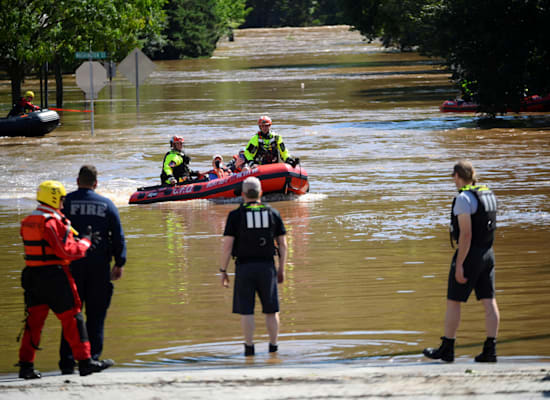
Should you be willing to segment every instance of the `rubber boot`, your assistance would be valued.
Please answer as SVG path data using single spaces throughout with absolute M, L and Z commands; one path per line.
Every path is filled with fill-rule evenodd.
M 246 356 L 254 356 L 255 354 L 255 350 L 254 345 L 248 345 L 244 344 L 245 349 L 244 354 Z
M 91 359 L 82 360 L 78 362 L 80 376 L 86 376 L 96 372 L 101 372 L 101 371 L 110 367 L 114 365 L 114 361 L 109 359 L 99 361 Z
M 487 337 L 486 341 L 484 343 L 482 352 L 474 358 L 476 362 L 488 362 L 493 363 L 497 362 L 496 349 L 496 338 Z
M 423 350 L 423 354 L 427 357 L 433 359 L 440 359 L 447 362 L 454 362 L 454 349 L 455 339 L 450 339 L 445 337 L 441 337 L 442 341 L 441 345 L 438 349 L 432 348 L 427 348 Z
M 273 353 L 278 351 L 278 345 L 274 345 L 270 343 L 269 344 L 269 353 Z
M 41 373 L 38 371 L 34 369 L 34 364 L 30 362 L 20 362 L 17 364 L 20 368 L 19 373 L 19 378 L 26 379 L 37 379 L 41 378 Z

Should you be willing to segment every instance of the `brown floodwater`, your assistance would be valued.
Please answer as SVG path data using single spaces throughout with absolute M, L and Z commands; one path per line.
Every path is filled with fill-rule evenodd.
M 475 115 L 440 114 L 438 104 L 455 94 L 446 74 L 433 62 L 416 54 L 387 51 L 343 27 L 293 29 L 237 30 L 234 42 L 221 42 L 212 59 L 157 62 L 157 68 L 141 88 L 138 108 L 133 86 L 120 76 L 102 90 L 95 104 L 95 136 L 90 136 L 90 114 L 63 112 L 61 126 L 43 138 L 0 138 L 0 353 L 0 373 L 14 372 L 24 311 L 20 274 L 23 264 L 19 221 L 35 207 L 35 189 L 42 180 L 55 179 L 75 190 L 77 169 L 84 163 L 96 164 L 100 174 L 98 192 L 111 198 L 118 205 L 128 241 L 128 260 L 122 280 L 115 282 L 115 293 L 107 320 L 104 356 L 115 359 L 120 367 L 176 366 L 194 368 L 273 363 L 288 364 L 341 361 L 380 362 L 422 362 L 421 348 L 438 344 L 443 328 L 447 273 L 452 252 L 448 236 L 448 216 L 455 189 L 449 172 L 460 157 L 472 160 L 483 182 L 494 188 L 500 203 L 495 251 L 497 296 L 502 316 L 498 350 L 502 360 L 550 359 L 550 322 L 548 317 L 550 274 L 550 116 L 542 114 L 510 115 L 495 124 L 478 126 Z M 219 152 L 226 160 L 246 144 L 262 114 L 268 114 L 293 155 L 299 157 L 310 178 L 311 192 L 299 198 L 273 198 L 271 204 L 280 210 L 288 229 L 289 262 L 286 282 L 280 287 L 281 309 L 280 353 L 274 357 L 267 354 L 267 338 L 261 313 L 257 310 L 257 357 L 244 360 L 239 316 L 231 314 L 232 290 L 221 288 L 218 273 L 222 234 L 227 214 L 236 204 L 201 200 L 134 206 L 126 204 L 136 187 L 157 183 L 162 159 L 172 134 L 184 136 L 193 169 L 208 170 L 212 156 Z M 457 343 L 457 357 L 470 358 L 477 354 L 485 337 L 483 307 L 473 298 L 465 305 Z M 39 369 L 55 371 L 60 325 L 50 313 L 36 363 Z M 65 77 L 66 109 L 82 109 L 88 107 L 72 76 Z M 9 82 L 0 84 L 0 112 L 9 112 Z M 37 90 L 38 81 L 26 80 L 23 88 Z

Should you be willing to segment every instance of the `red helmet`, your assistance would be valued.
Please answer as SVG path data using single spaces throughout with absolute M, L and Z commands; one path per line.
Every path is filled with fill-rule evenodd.
M 180 136 L 174 135 L 170 140 L 170 145 L 173 146 L 174 146 L 175 143 L 184 143 L 184 138 Z
M 262 115 L 258 121 L 258 125 L 260 126 L 265 125 L 270 126 L 272 125 L 272 121 L 270 117 L 265 115 L 263 117 Z

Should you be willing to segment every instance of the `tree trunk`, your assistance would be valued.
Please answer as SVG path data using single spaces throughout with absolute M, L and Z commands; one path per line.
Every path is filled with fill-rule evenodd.
M 63 80 L 61 63 L 57 59 L 54 68 L 55 77 L 56 83 L 56 107 L 58 108 L 62 108 L 63 106 Z
M 12 66 L 12 68 L 9 68 L 8 73 L 10 77 L 11 83 L 12 105 L 19 101 L 21 97 L 21 84 L 24 78 L 23 66 L 18 65 L 16 66 Z

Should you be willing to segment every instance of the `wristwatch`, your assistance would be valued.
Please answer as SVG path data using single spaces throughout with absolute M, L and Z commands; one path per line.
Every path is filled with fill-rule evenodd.
M 219 271 L 223 273 L 226 273 L 227 271 L 227 269 L 224 269 L 220 268 Z

